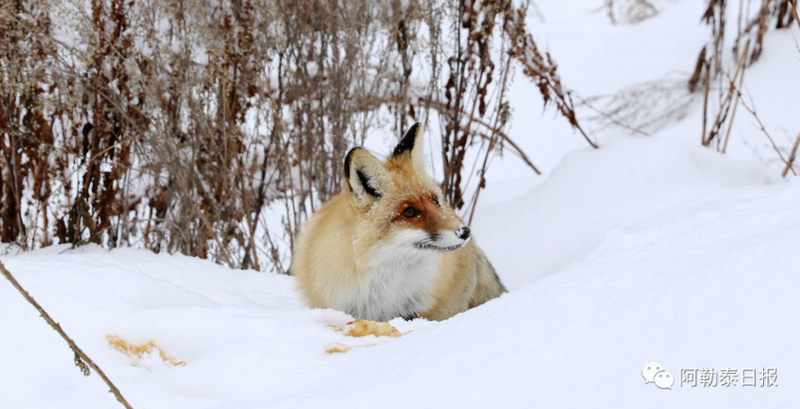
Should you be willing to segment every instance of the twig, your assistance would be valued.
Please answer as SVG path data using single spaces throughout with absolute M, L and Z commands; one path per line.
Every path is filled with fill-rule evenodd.
M 785 179 L 790 169 L 795 176 L 796 174 L 793 168 L 793 164 L 796 158 L 797 151 L 800 144 L 800 135 L 799 133 L 796 139 L 785 167 L 782 172 L 782 175 Z
M 530 2 L 530 3 L 541 23 L 545 23 L 546 22 L 545 17 L 541 10 L 538 6 L 535 0 L 534 0 Z
M 613 0 L 606 0 L 605 2 L 605 6 L 608 10 L 607 13 L 609 18 L 612 25 L 616 25 L 617 23 L 616 19 L 614 15 L 614 9 Z
M 769 133 L 760 118 L 756 111 L 755 105 L 753 101 L 750 102 L 754 105 L 752 107 L 748 105 L 745 101 L 742 101 L 742 105 L 754 118 L 757 122 L 759 126 L 762 133 L 766 136 L 773 148 L 776 152 L 781 161 L 788 165 L 789 161 L 785 159 L 783 155 L 774 140 Z M 796 174 L 793 168 L 789 165 L 789 171 L 790 169 L 795 176 Z
M 492 134 L 498 134 L 504 141 L 506 143 L 511 146 L 513 150 L 525 163 L 529 167 L 538 175 L 541 175 L 541 171 L 536 167 L 522 149 L 505 133 L 500 129 L 489 124 L 479 118 L 471 118 L 472 121 L 482 126 Z M 448 108 L 446 104 L 433 99 L 428 99 L 420 98 L 421 101 L 428 105 L 428 107 L 438 112 L 443 112 L 448 113 L 454 109 Z M 487 141 L 493 139 L 490 137 L 481 132 L 476 131 L 476 134 Z
M 134 409 L 124 397 L 119 390 L 96 363 L 78 347 L 74 341 L 64 332 L 59 323 L 55 322 L 50 316 L 39 304 L 19 283 L 7 268 L 0 261 L 0 271 L 5 277 L 26 300 L 39 312 L 42 317 L 67 343 L 74 353 L 74 362 L 85 376 L 90 376 L 90 368 L 94 369 L 107 385 L 118 401 L 127 409 Z
M 746 54 L 742 54 L 737 64 L 733 77 L 729 79 L 729 84 L 728 91 L 725 97 L 721 102 L 719 111 L 717 113 L 716 118 L 709 133 L 707 138 L 703 142 L 703 146 L 709 146 L 711 143 L 719 134 L 723 125 L 727 119 L 728 114 L 730 110 L 734 94 L 737 90 L 735 80 L 746 67 Z
M 788 3 L 791 5 L 792 9 L 792 14 L 796 23 L 797 23 L 799 30 L 800 28 L 800 17 L 798 14 L 797 8 L 795 4 L 792 2 Z
M 644 131 L 633 126 L 629 125 L 621 120 L 616 119 L 613 115 L 597 108 L 593 105 L 587 100 L 580 97 L 577 97 L 579 103 L 586 106 L 595 112 L 609 120 L 612 123 L 616 125 L 626 129 L 634 133 L 644 136 L 651 136 L 648 132 Z
M 708 119 L 708 105 L 710 90 L 710 75 L 711 65 L 710 61 L 704 60 L 705 68 L 706 72 L 705 73 L 704 96 L 703 115 L 702 127 L 701 142 L 703 144 L 705 144 Z
M 528 167 L 532 169 L 534 173 L 538 175 L 542 174 L 540 170 L 536 167 L 521 148 L 509 137 L 505 133 L 497 131 L 497 133 L 502 139 L 503 137 L 504 142 L 509 144 L 517 154 L 518 157 L 523 160 Z M 492 138 L 479 132 L 479 137 L 489 140 Z
M 500 133 L 499 131 L 493 131 L 489 140 L 489 144 L 484 156 L 482 165 L 479 172 L 480 176 L 480 181 L 471 202 L 468 223 L 471 225 L 480 195 L 481 191 L 486 185 L 486 179 L 485 177 L 489 158 L 494 149 L 498 137 Z M 502 101 L 507 87 L 507 83 L 509 76 L 509 72 L 511 65 L 511 56 L 509 55 L 505 65 L 499 99 Z M 503 115 L 500 111 L 503 109 L 499 106 L 495 112 L 494 123 L 494 127 L 495 129 L 500 128 Z M 534 165 L 533 169 L 538 170 Z
M 592 140 L 582 128 L 577 118 L 571 97 L 571 93 L 563 88 L 560 77 L 557 72 L 557 66 L 553 62 L 549 53 L 542 54 L 535 42 L 533 37 L 523 24 L 504 24 L 504 29 L 507 35 L 514 39 L 510 52 L 521 65 L 523 74 L 536 83 L 543 98 L 545 106 L 550 102 L 554 103 L 560 114 L 568 120 L 573 129 L 577 130 L 593 148 L 598 149 L 598 144 Z M 516 10 L 517 15 L 508 19 L 512 21 L 524 21 L 524 12 Z
M 729 139 L 732 131 L 737 110 L 741 97 L 741 90 L 743 85 L 744 77 L 746 70 L 745 66 L 743 66 L 740 73 L 738 88 L 736 92 L 736 96 L 731 116 L 729 120 L 729 124 L 724 141 L 723 142 L 722 153 L 725 153 L 727 148 Z M 744 55 L 748 55 L 750 46 L 750 41 L 748 40 L 745 46 L 744 51 Z M 736 81 L 735 77 L 731 79 L 732 83 Z

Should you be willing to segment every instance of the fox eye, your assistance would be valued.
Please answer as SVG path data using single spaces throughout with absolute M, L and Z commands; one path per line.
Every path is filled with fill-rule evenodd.
M 407 218 L 411 218 L 416 217 L 420 215 L 420 211 L 417 209 L 413 207 L 409 206 L 410 207 L 406 207 L 403 211 L 401 215 Z

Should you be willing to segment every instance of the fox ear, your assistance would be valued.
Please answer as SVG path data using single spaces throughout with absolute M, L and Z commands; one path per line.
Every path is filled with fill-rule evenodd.
M 425 163 L 423 144 L 423 126 L 417 122 L 409 128 L 409 129 L 395 148 L 392 155 L 392 159 L 397 159 L 405 161 L 409 161 L 414 169 L 423 174 L 427 174 L 426 161 Z
M 382 196 L 382 191 L 385 181 L 386 172 L 384 166 L 368 150 L 358 147 L 350 150 L 345 159 L 344 168 L 344 178 L 348 189 L 360 205 L 368 205 L 378 199 Z

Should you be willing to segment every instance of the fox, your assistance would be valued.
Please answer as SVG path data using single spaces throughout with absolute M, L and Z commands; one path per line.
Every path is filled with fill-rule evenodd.
M 471 230 L 444 199 L 440 186 L 429 176 L 423 151 L 422 126 L 418 123 L 411 126 L 386 160 L 382 162 L 363 147 L 352 148 L 344 158 L 342 191 L 320 207 L 299 229 L 290 269 L 305 300 L 312 308 L 331 308 L 345 312 L 358 319 L 386 321 L 399 317 L 409 320 L 421 317 L 430 320 L 443 320 L 500 296 L 506 289 L 489 260 L 473 239 Z

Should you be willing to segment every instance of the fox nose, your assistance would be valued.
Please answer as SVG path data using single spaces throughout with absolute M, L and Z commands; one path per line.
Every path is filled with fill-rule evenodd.
M 456 229 L 455 234 L 464 241 L 470 237 L 471 231 L 469 227 L 467 226 L 460 226 L 460 227 Z

